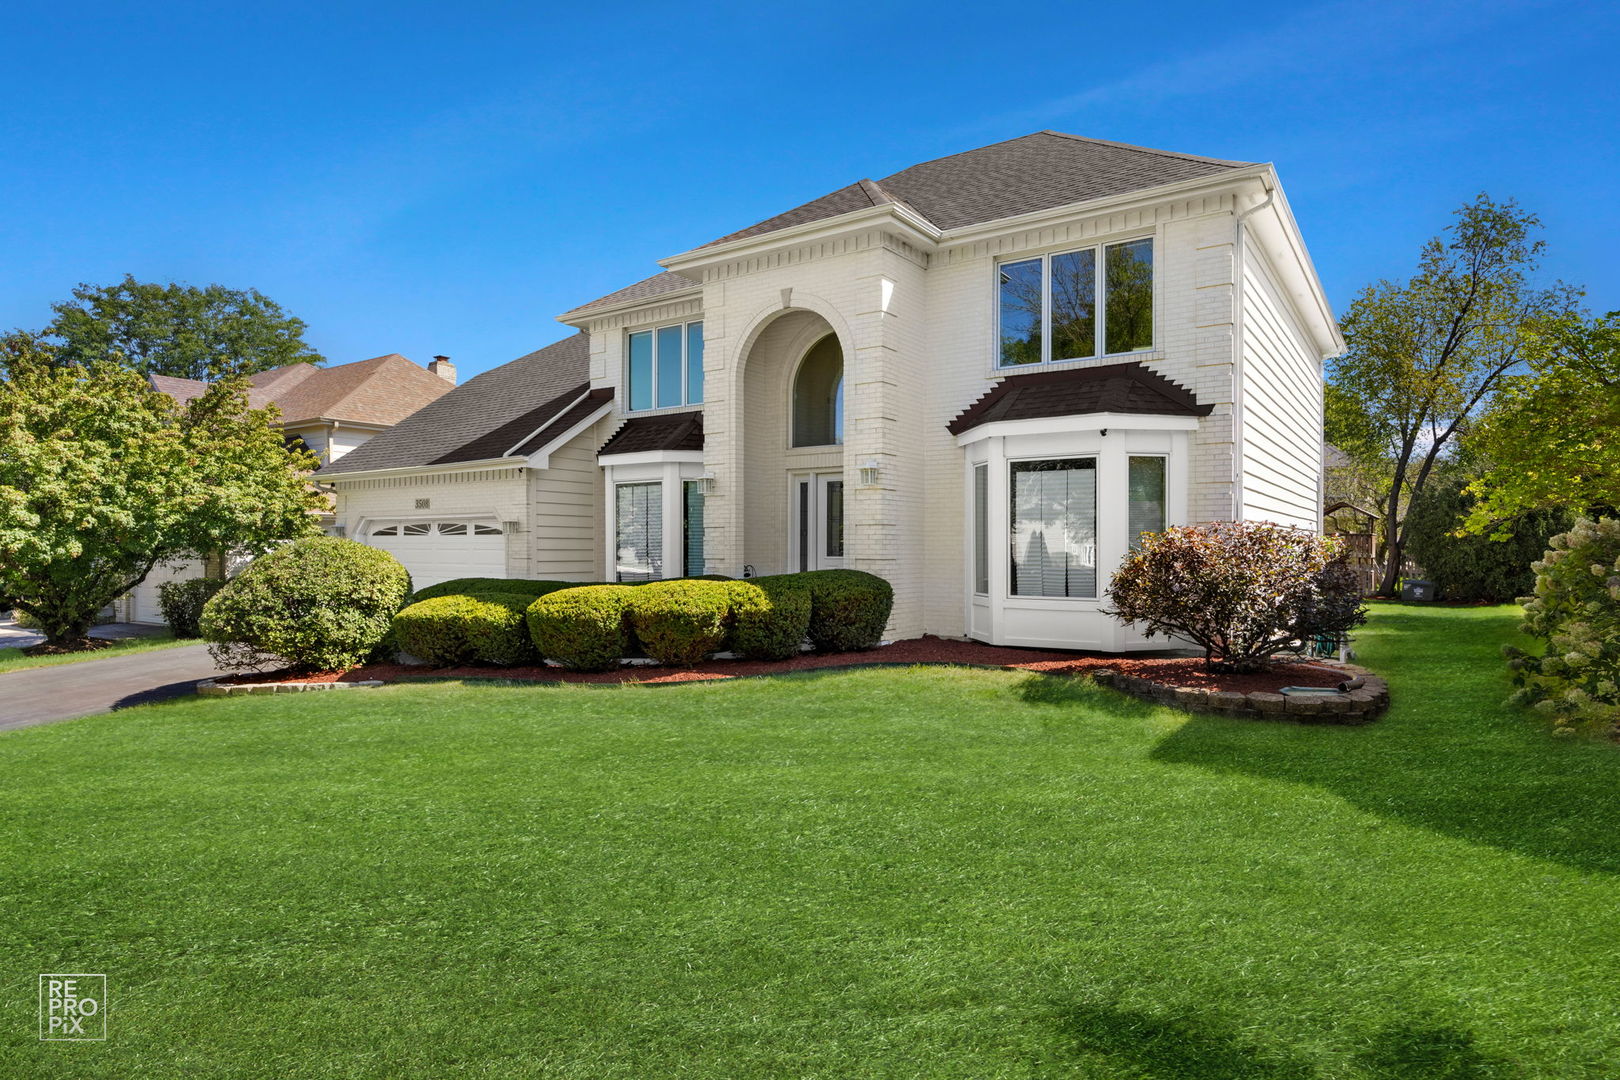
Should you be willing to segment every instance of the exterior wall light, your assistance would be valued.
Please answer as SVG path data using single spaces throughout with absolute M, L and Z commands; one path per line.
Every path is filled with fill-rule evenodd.
M 879 483 L 881 471 L 881 464 L 875 459 L 870 459 L 859 467 L 859 481 L 861 486 L 874 486 Z
M 717 477 L 712 471 L 705 471 L 698 479 L 698 483 L 701 485 L 700 490 L 706 496 L 715 494 L 717 486 Z

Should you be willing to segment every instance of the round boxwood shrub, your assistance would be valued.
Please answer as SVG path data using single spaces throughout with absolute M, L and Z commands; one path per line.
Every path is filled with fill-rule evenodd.
M 451 595 L 475 595 L 491 593 L 514 595 L 528 595 L 531 599 L 563 589 L 579 587 L 590 582 L 570 582 L 551 580 L 484 578 L 472 577 L 455 579 L 424 587 L 416 592 L 412 598 L 413 602 Z
M 163 582 L 158 589 L 160 610 L 163 618 L 177 638 L 196 638 L 201 636 L 200 623 L 203 608 L 207 601 L 227 584 L 224 579 L 197 578 L 181 581 Z
M 723 646 L 729 629 L 734 593 L 732 583 L 692 579 L 649 582 L 635 587 L 629 610 L 631 624 L 645 654 L 661 663 L 673 666 L 692 666 Z
M 436 667 L 478 662 L 510 667 L 538 660 L 525 620 L 526 611 L 536 598 L 519 594 L 484 593 L 473 595 L 451 595 L 431 598 L 409 605 L 394 617 L 393 624 L 400 649 Z
M 595 585 L 563 589 L 537 598 L 527 608 L 526 619 L 531 638 L 540 656 L 577 671 L 603 671 L 612 669 L 631 650 L 631 640 L 627 610 L 638 588 L 624 585 Z
M 732 582 L 732 610 L 731 649 L 743 657 L 758 660 L 783 660 L 797 655 L 809 632 L 812 605 L 810 592 L 794 575 L 786 578 L 757 578 L 751 582 Z
M 410 574 L 391 554 L 355 541 L 332 537 L 312 537 L 290 543 L 256 559 L 206 603 L 199 627 L 217 664 L 229 668 L 260 668 L 276 662 L 298 671 L 347 669 L 365 661 L 389 633 L 392 619 L 411 594 Z
M 893 591 L 887 580 L 865 572 L 846 569 L 832 569 L 758 578 L 755 583 L 797 584 L 811 594 L 811 609 L 808 637 L 818 652 L 842 652 L 869 649 L 880 643 L 892 609 Z

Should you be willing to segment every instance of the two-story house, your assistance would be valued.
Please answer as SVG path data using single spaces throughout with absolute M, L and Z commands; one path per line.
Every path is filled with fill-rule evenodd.
M 629 581 L 709 572 L 739 576 L 842 566 L 878 573 L 895 586 L 891 639 L 930 633 L 1007 644 L 1123 651 L 1150 644 L 1105 614 L 1107 580 L 1140 534 L 1177 523 L 1243 518 L 1320 529 L 1322 365 L 1343 343 L 1273 168 L 1041 132 L 853 183 L 782 214 L 660 261 L 666 271 L 560 315 L 577 334 L 472 380 L 353 453 L 330 472 L 345 533 L 396 552 L 422 584 L 463 574 Z

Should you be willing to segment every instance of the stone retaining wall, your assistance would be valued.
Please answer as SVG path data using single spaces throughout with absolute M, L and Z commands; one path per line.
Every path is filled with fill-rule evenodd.
M 1366 681 L 1361 688 L 1342 694 L 1286 696 L 1280 693 L 1262 692 L 1244 693 L 1175 686 L 1106 669 L 1096 671 L 1092 676 L 1098 684 L 1112 687 L 1139 698 L 1189 711 L 1254 717 L 1261 719 L 1317 723 L 1356 725 L 1371 722 L 1388 708 L 1390 697 L 1387 681 L 1354 664 L 1320 664 L 1345 672 L 1347 680 L 1358 675 Z
M 384 683 L 376 680 L 318 683 L 295 682 L 246 683 L 232 684 L 224 683 L 214 680 L 203 680 L 197 684 L 196 692 L 199 696 L 216 697 L 246 695 L 279 694 L 381 687 Z

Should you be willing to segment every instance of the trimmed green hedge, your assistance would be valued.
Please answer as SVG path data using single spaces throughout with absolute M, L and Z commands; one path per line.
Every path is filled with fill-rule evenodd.
M 567 588 L 539 597 L 527 609 L 526 620 L 533 643 L 541 656 L 578 671 L 604 671 L 616 667 L 620 659 L 630 652 L 632 642 L 627 611 L 639 587 L 624 585 L 593 585 Z
M 160 584 L 158 588 L 159 607 L 163 618 L 177 638 L 200 638 L 200 622 L 204 604 L 226 585 L 225 579 L 195 578 L 182 581 L 171 581 Z
M 732 611 L 731 650 L 744 657 L 757 660 L 783 660 L 797 655 L 808 635 L 812 608 L 811 591 L 794 575 L 776 578 L 768 577 L 732 583 Z
M 531 579 L 461 578 L 446 581 L 420 589 L 412 597 L 412 603 L 448 595 L 477 595 L 491 593 L 514 595 L 527 595 L 532 599 L 552 592 L 597 583 Z
M 432 665 L 440 667 L 476 662 L 507 666 L 537 663 L 538 657 L 526 625 L 525 612 L 536 598 L 520 594 L 484 593 L 472 595 L 450 595 L 430 598 L 411 605 L 394 616 L 393 625 L 400 649 Z
M 352 668 L 366 660 L 389 634 L 393 616 L 404 606 L 412 588 L 407 570 L 390 553 L 352 540 L 329 537 L 311 537 L 292 542 L 256 559 L 205 604 L 199 626 L 217 664 L 227 668 L 260 668 L 277 661 L 298 671 L 338 670 Z
M 886 580 L 866 572 L 844 569 L 832 569 L 757 578 L 752 582 L 762 588 L 798 585 L 810 592 L 811 604 L 808 637 L 818 652 L 840 652 L 864 650 L 879 645 L 892 608 L 894 590 Z
M 672 666 L 692 666 L 724 646 L 730 624 L 734 591 L 732 583 L 709 580 L 682 579 L 650 582 L 636 586 L 629 607 L 630 620 L 638 641 L 647 655 L 661 663 Z

